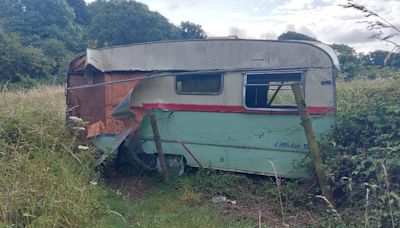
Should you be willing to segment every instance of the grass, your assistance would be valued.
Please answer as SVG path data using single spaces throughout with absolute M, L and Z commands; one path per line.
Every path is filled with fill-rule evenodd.
M 130 225 L 141 227 L 254 227 L 254 223 L 246 221 L 238 221 L 234 218 L 221 216 L 217 213 L 216 208 L 208 202 L 202 202 L 209 199 L 200 199 L 198 193 L 182 190 L 180 185 L 173 184 L 168 186 L 157 186 L 149 193 L 150 197 L 145 198 L 132 205 L 125 206 L 132 216 L 133 220 Z M 109 225 L 114 226 L 114 224 Z
M 8 92 L 0 93 L 0 164 L 0 226 L 21 227 L 80 227 L 84 226 L 111 227 L 137 226 L 144 227 L 242 227 L 246 224 L 219 215 L 211 204 L 204 203 L 192 192 L 178 184 L 166 186 L 154 183 L 155 187 L 151 189 L 150 197 L 134 203 L 126 199 L 127 192 L 116 194 L 115 190 L 108 187 L 96 169 L 94 163 L 96 154 L 93 149 L 85 150 L 79 150 L 75 132 L 71 132 L 65 125 L 65 104 L 64 89 L 60 87 L 42 87 L 28 91 Z
M 25 92 L 13 92 L 0 94 L 0 103 L 2 107 L 0 114 L 0 222 L 4 224 L 19 227 L 32 226 L 36 227 L 49 226 L 66 226 L 70 227 L 87 224 L 96 224 L 98 214 L 107 213 L 108 207 L 97 200 L 106 193 L 98 186 L 92 185 L 89 181 L 95 181 L 100 177 L 94 170 L 91 151 L 78 151 L 76 141 L 65 127 L 65 105 L 62 87 L 45 87 Z
M 292 181 L 281 180 L 279 193 L 276 189 L 276 183 L 262 178 L 224 173 L 202 172 L 184 177 L 167 185 L 161 183 L 160 178 L 152 176 L 148 177 L 135 176 L 119 178 L 112 177 L 110 181 L 99 173 L 94 164 L 96 153 L 92 148 L 88 150 L 79 150 L 75 132 L 68 130 L 65 125 L 65 105 L 64 88 L 51 86 L 21 92 L 0 92 L 0 181 L 0 227 L 150 227 L 254 227 L 258 225 L 258 219 L 261 214 L 262 225 L 267 227 L 282 226 L 281 213 L 285 215 L 285 222 L 293 226 L 326 226 L 337 224 L 325 204 L 315 198 L 318 189 L 314 183 L 304 182 L 300 184 Z M 337 82 L 339 112 L 348 108 L 346 104 L 348 95 L 362 97 L 362 88 L 374 88 L 383 90 L 393 83 L 390 79 L 370 81 L 358 80 L 348 82 Z M 237 205 L 226 203 L 213 203 L 211 199 L 215 196 L 225 196 L 229 199 L 237 201 Z M 355 221 L 364 220 L 363 215 L 358 218 L 346 218 L 341 214 L 345 223 L 352 219 Z M 118 180 L 119 184 L 109 183 Z

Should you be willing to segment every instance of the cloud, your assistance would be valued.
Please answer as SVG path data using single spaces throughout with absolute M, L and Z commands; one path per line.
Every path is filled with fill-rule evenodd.
M 200 1 L 192 0 L 138 0 L 141 2 L 148 4 L 150 9 L 158 11 L 174 23 L 177 24 L 181 21 L 190 21 L 202 25 L 203 29 L 211 36 L 225 36 L 235 34 L 242 38 L 253 38 L 274 39 L 279 35 L 289 30 L 306 34 L 326 43 L 341 43 L 353 45 L 360 51 L 368 51 L 378 48 L 391 49 L 390 45 L 368 38 L 372 35 L 367 29 L 365 24 L 359 23 L 361 21 L 366 20 L 361 12 L 351 9 L 346 9 L 340 6 L 340 4 L 345 4 L 348 0 L 290 0 L 282 1 L 260 0 L 241 0 L 237 1 L 225 0 L 217 0 L 219 1 L 207 0 Z M 390 22 L 399 23 L 400 19 L 400 0 L 386 0 L 383 2 L 375 0 L 358 0 L 357 2 L 365 6 L 381 15 Z
M 259 38 L 264 39 L 270 40 L 274 40 L 277 39 L 278 35 L 274 32 L 273 31 L 269 31 L 269 32 L 262 33 Z
M 195 6 L 198 2 L 195 0 L 187 0 L 183 1 L 179 0 L 166 0 L 168 10 L 174 11 L 179 9 L 182 8 L 190 8 Z
M 371 36 L 375 33 L 372 32 L 364 29 L 360 29 L 358 28 L 353 30 L 341 32 L 342 33 L 333 33 L 328 36 L 330 40 L 334 40 L 337 43 L 353 44 L 360 43 L 372 42 Z
M 296 30 L 294 25 L 293 24 L 289 24 L 286 26 L 286 30 L 288 31 L 292 31 L 295 32 Z
M 246 29 L 242 29 L 237 27 L 230 27 L 229 30 L 229 36 L 235 36 L 235 35 L 239 38 L 248 38 Z
M 353 9 L 346 9 L 340 6 L 340 4 L 345 4 L 346 0 L 320 0 L 320 2 L 316 1 L 311 5 L 306 1 L 297 2 L 297 8 L 290 4 L 296 4 L 291 1 L 272 10 L 268 17 L 280 22 L 279 24 L 285 23 L 287 30 L 303 33 L 307 35 L 312 36 L 326 43 L 343 43 L 357 46 L 357 50 L 362 51 L 367 51 L 375 49 L 379 47 L 379 42 L 371 38 L 372 32 L 368 31 L 365 24 L 359 22 L 366 20 L 363 14 Z M 380 4 L 376 1 L 370 0 L 361 0 L 360 3 L 373 10 L 384 17 L 389 21 L 395 22 L 400 21 L 400 1 L 396 0 L 387 0 L 384 4 Z M 381 48 L 388 49 L 390 45 L 387 45 L 382 42 L 380 45 Z M 274 27 L 278 30 L 280 28 Z
M 314 0 L 291 0 L 278 7 L 279 10 L 285 10 L 283 11 L 292 10 L 299 10 L 307 8 L 312 4 Z

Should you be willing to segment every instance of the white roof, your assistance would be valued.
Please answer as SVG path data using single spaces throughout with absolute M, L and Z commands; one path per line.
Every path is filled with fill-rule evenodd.
M 319 68 L 335 68 L 339 70 L 339 62 L 333 50 L 327 45 L 317 42 L 295 41 L 257 40 L 227 39 L 208 39 L 204 40 L 173 41 L 136 44 L 97 49 L 87 49 L 85 66 L 91 65 L 102 72 L 121 71 L 174 71 L 235 70 L 296 69 Z

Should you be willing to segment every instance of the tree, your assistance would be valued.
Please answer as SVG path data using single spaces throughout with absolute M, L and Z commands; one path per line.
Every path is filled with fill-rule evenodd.
M 374 51 L 369 53 L 368 56 L 371 61 L 371 65 L 381 67 L 381 68 L 386 66 L 400 68 L 400 54 L 396 53 L 394 53 L 390 54 L 390 52 L 381 50 L 376 50 Z
M 42 50 L 31 46 L 24 46 L 19 42 L 19 38 L 15 35 L 11 35 L 7 34 L 0 29 L 0 81 L 18 82 L 29 79 L 49 79 L 52 68 L 53 69 L 55 62 L 50 59 L 46 57 Z
M 63 78 L 64 79 L 69 62 L 73 57 L 73 53 L 68 50 L 67 49 L 62 41 L 54 39 L 48 39 L 41 41 L 40 45 L 39 45 L 41 49 L 46 56 L 54 61 L 53 67 L 50 72 L 50 74 L 57 78 L 53 80 L 56 82 L 60 82 L 60 83 L 64 82 Z
M 343 44 L 332 44 L 331 46 L 335 51 L 338 57 L 341 68 L 345 78 L 348 79 L 352 79 L 357 76 L 360 66 L 360 62 L 356 53 L 355 49 L 347 45 Z
M 63 41 L 69 50 L 75 51 L 80 39 L 81 30 L 79 26 L 74 23 L 74 13 L 72 8 L 67 4 L 65 0 L 0 0 L 0 18 L 6 32 L 20 34 L 22 45 L 31 45 L 35 46 L 39 44 L 42 39 L 55 39 Z
M 386 57 L 390 54 L 388 53 L 390 52 L 381 50 L 377 50 L 370 53 L 369 52 L 369 56 L 372 62 L 372 65 L 382 67 L 386 66 L 385 65 L 385 61 Z
M 81 25 L 88 25 L 90 21 L 90 17 L 88 9 L 86 4 L 84 0 L 67 0 L 68 5 L 73 9 L 75 16 L 75 22 Z
M 206 39 L 207 37 L 204 31 L 201 26 L 202 25 L 195 24 L 188 21 L 181 22 L 181 23 L 179 27 L 181 39 Z
M 109 1 L 97 1 L 89 4 L 89 9 L 92 19 L 90 26 L 89 24 L 88 33 L 89 41 L 92 46 L 99 47 L 151 41 L 155 41 L 173 39 L 179 39 L 179 31 L 177 27 L 167 21 L 168 20 L 157 12 L 150 11 L 146 5 L 134 1 L 126 0 L 111 0 Z
M 278 35 L 278 40 L 297 40 L 314 41 L 319 42 L 318 40 L 312 37 L 308 36 L 304 34 L 299 33 L 291 31 L 287 31 L 289 32 L 282 33 L 279 37 Z

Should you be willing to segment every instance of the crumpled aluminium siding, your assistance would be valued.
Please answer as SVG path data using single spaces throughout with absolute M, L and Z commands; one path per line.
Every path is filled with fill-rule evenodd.
M 214 70 L 263 69 L 284 69 L 315 68 L 335 68 L 339 70 L 337 58 L 331 48 L 325 44 L 313 42 L 293 41 L 238 40 L 193 40 L 191 41 L 178 41 L 160 42 L 128 45 L 99 49 L 88 49 L 85 66 L 91 65 L 102 72 L 123 71 L 183 71 Z

